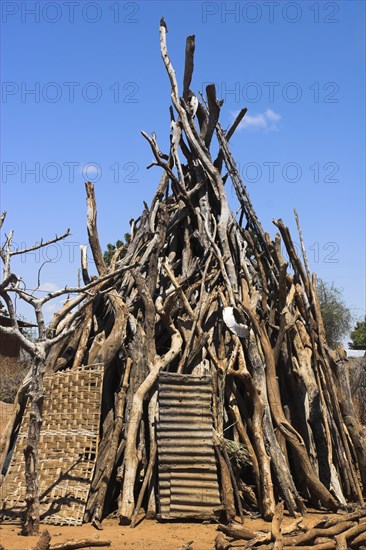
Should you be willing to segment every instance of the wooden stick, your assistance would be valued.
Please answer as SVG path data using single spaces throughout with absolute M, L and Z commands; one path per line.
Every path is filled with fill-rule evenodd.
M 124 411 L 129 380 L 132 363 L 131 359 L 127 358 L 121 387 L 116 397 L 116 404 L 114 425 L 109 447 L 105 462 L 103 475 L 99 484 L 92 521 L 92 524 L 94 524 L 99 528 L 101 527 L 100 523 L 102 518 L 106 495 L 109 483 L 115 462 L 118 447 L 120 440 L 123 425 Z
M 222 446 L 222 452 L 228 468 L 232 482 L 233 487 L 235 496 L 236 498 L 238 509 L 242 525 L 244 522 L 244 517 L 243 510 L 240 497 L 238 488 L 232 467 L 230 459 L 226 450 L 224 446 Z
M 318 537 L 325 537 L 334 536 L 339 534 L 354 526 L 355 524 L 349 521 L 345 521 L 337 524 L 325 529 L 318 528 L 314 528 L 302 534 L 284 538 L 284 547 L 302 545 L 309 542 L 314 541 Z
M 102 251 L 100 245 L 97 227 L 97 213 L 95 196 L 94 189 L 94 185 L 90 182 L 85 182 L 85 185 L 87 197 L 87 226 L 89 241 L 92 251 L 94 259 L 99 275 L 103 276 L 107 273 L 107 269 L 104 261 Z
M 283 502 L 279 502 L 276 506 L 274 517 L 273 517 L 271 529 L 274 542 L 273 550 L 282 550 L 283 546 L 283 535 L 281 531 L 281 526 L 283 519 L 284 507 Z
M 69 541 L 62 543 L 51 545 L 49 550 L 76 550 L 81 548 L 94 547 L 100 547 L 111 546 L 111 540 L 81 539 L 77 540 Z

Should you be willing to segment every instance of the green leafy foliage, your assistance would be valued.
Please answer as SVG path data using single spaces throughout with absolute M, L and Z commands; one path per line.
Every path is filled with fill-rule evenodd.
M 114 255 L 117 249 L 121 249 L 117 259 L 122 259 L 125 255 L 127 251 L 128 246 L 131 237 L 129 233 L 124 233 L 124 241 L 117 240 L 116 244 L 108 243 L 107 245 L 107 249 L 104 253 L 104 259 L 106 266 L 109 266 Z
M 363 350 L 366 349 L 366 315 L 364 319 L 365 320 L 357 322 L 355 326 L 350 335 L 352 341 L 349 344 L 350 349 L 359 349 Z
M 350 311 L 343 299 L 342 291 L 336 287 L 335 287 L 333 283 L 329 284 L 318 278 L 317 285 L 317 292 L 323 319 L 324 326 L 328 343 L 330 347 L 335 348 L 342 343 L 342 338 L 347 335 L 351 327 L 352 320 L 352 316 Z

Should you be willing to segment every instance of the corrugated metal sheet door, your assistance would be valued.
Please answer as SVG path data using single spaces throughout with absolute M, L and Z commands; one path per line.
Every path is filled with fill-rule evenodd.
M 159 377 L 159 420 L 157 429 L 160 517 L 164 519 L 182 518 L 186 517 L 207 518 L 216 517 L 221 508 L 221 504 L 217 475 L 216 459 L 213 445 L 211 401 L 212 397 L 212 383 L 211 376 L 182 375 L 170 373 L 161 373 Z

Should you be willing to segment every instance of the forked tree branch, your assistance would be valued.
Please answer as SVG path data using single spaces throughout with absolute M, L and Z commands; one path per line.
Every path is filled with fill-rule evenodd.
M 43 248 L 51 244 L 53 244 L 62 240 L 70 236 L 70 229 L 67 229 L 67 230 L 63 235 L 59 236 L 56 235 L 55 238 L 49 240 L 44 242 L 42 238 L 40 242 L 41 243 L 36 243 L 36 244 L 30 247 L 22 249 L 18 249 L 13 251 L 10 251 L 10 256 L 13 256 L 23 254 Z

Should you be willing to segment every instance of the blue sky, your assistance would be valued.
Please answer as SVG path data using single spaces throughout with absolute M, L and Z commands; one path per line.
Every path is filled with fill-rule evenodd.
M 151 159 L 151 151 L 139 131 L 156 132 L 161 149 L 168 149 L 170 89 L 159 52 L 158 21 L 163 14 L 168 24 L 168 48 L 180 83 L 182 79 L 185 39 L 188 34 L 196 34 L 195 74 L 191 89 L 197 91 L 210 82 L 216 82 L 218 93 L 225 101 L 222 110 L 222 125 L 228 126 L 240 107 L 248 107 L 247 121 L 232 139 L 232 149 L 264 228 L 274 235 L 273 218 L 283 218 L 297 240 L 292 208 L 298 209 L 311 268 L 323 279 L 343 289 L 345 299 L 356 318 L 365 314 L 365 5 L 364 1 L 300 2 L 123 2 L 114 1 L 85 2 L 19 2 L 2 0 L 2 83 L 1 208 L 9 213 L 4 229 L 15 228 L 14 242 L 28 245 L 70 228 L 72 233 L 68 241 L 43 253 L 30 255 L 13 265 L 31 289 L 36 283 L 38 270 L 45 260 L 53 260 L 42 267 L 43 289 L 76 284 L 79 261 L 78 243 L 86 243 L 84 178 L 95 181 L 98 205 L 99 232 L 103 247 L 121 237 L 129 229 L 128 220 L 140 214 L 143 200 L 150 201 L 160 176 L 160 169 L 145 170 Z M 228 186 L 229 198 L 235 206 L 233 190 Z

